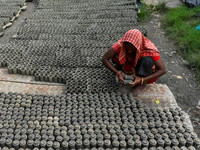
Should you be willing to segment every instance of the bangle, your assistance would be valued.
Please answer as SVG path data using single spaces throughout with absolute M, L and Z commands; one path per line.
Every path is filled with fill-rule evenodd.
M 141 84 L 143 84 L 143 78 L 142 76 L 142 80 Z
M 119 70 L 118 73 L 117 72 L 116 76 L 120 75 L 118 74 L 121 73 Z

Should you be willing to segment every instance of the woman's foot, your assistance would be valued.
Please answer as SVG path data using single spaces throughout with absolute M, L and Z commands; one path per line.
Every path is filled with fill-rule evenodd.
M 143 85 L 138 85 L 134 87 L 133 86 L 131 93 L 132 91 L 133 96 L 136 96 L 134 97 L 138 96 L 138 95 L 143 93 L 146 87 L 146 84 L 141 84 Z

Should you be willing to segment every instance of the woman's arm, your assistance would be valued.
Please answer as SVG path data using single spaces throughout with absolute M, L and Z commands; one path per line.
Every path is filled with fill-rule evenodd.
M 130 83 L 132 86 L 133 87 L 139 84 L 143 84 L 147 83 L 147 82 L 157 78 L 161 76 L 167 72 L 165 66 L 162 61 L 161 59 L 157 61 L 155 61 L 155 64 L 156 72 L 148 76 L 143 78 L 143 80 L 141 77 L 137 76 L 135 76 L 135 81 L 132 83 Z
M 124 77 L 125 77 L 123 73 L 118 71 L 110 62 L 109 60 L 115 57 L 117 54 L 113 48 L 112 47 L 108 49 L 108 50 L 104 55 L 102 59 L 103 64 L 110 70 L 116 74 L 120 81 L 120 83 L 123 83 L 124 81 Z

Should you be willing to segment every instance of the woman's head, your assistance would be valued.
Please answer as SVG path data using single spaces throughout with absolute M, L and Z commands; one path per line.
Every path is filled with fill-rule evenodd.
M 142 47 L 143 35 L 138 29 L 134 29 L 127 31 L 122 38 L 123 39 L 121 39 L 123 43 L 131 43 L 128 45 L 132 44 L 136 49 L 140 51 Z
M 134 45 L 128 42 L 124 42 L 124 46 L 126 51 L 126 57 L 129 62 L 133 62 L 135 58 L 136 52 L 137 50 Z
M 125 49 L 127 54 L 131 54 L 136 53 L 137 49 L 134 45 L 128 42 L 124 42 Z
M 127 55 L 134 54 L 135 52 L 134 67 L 136 67 L 137 62 L 139 58 L 147 56 L 152 56 L 159 55 L 159 52 L 153 43 L 148 39 L 137 29 L 134 29 L 127 31 L 122 38 L 118 42 L 120 46 L 121 44 L 121 50 L 119 56 L 119 60 L 121 64 L 124 64 L 126 62 L 127 56 Z

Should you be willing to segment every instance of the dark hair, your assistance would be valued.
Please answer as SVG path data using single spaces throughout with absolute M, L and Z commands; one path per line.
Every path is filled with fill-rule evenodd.
M 122 43 L 126 44 L 124 45 L 131 45 L 135 46 L 131 43 L 126 41 Z

